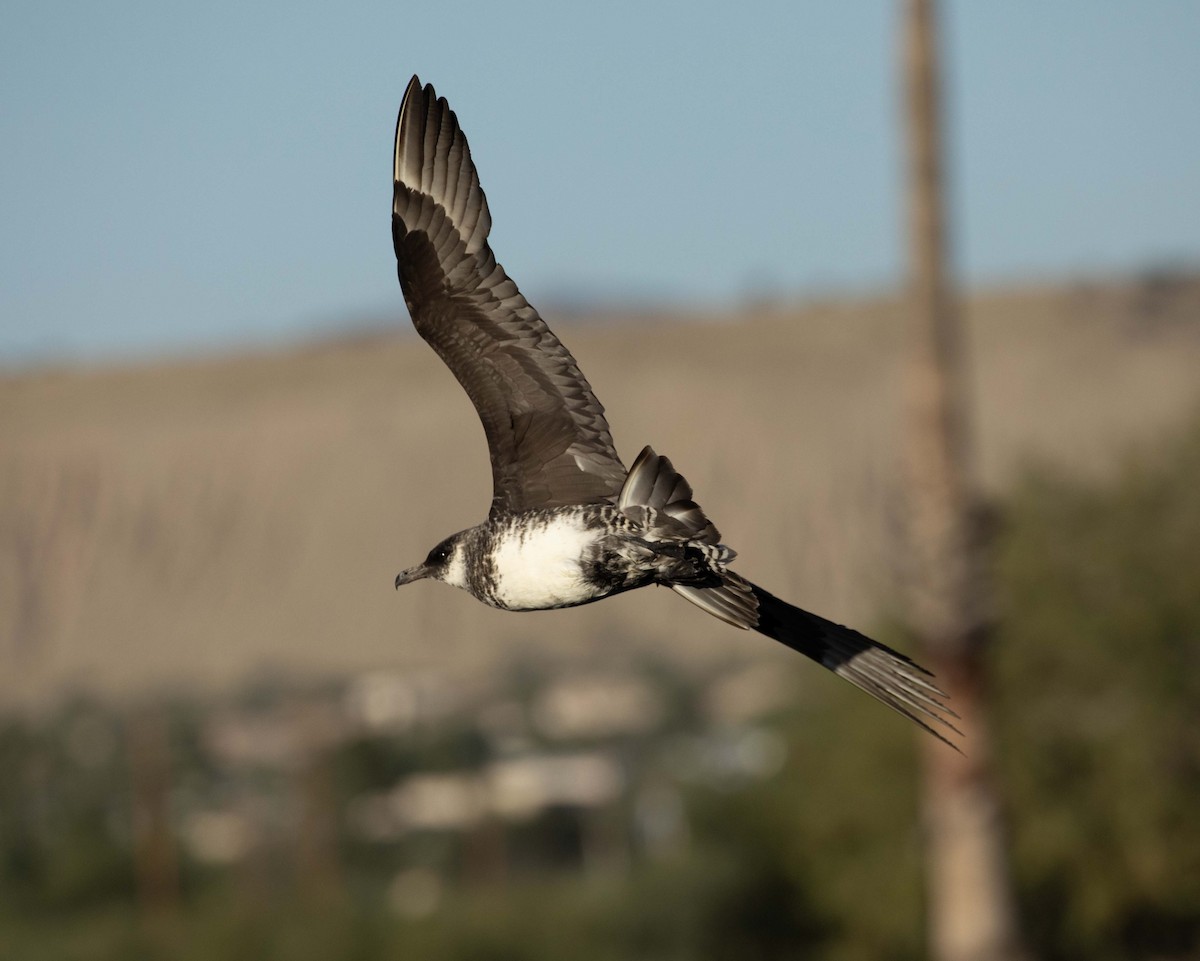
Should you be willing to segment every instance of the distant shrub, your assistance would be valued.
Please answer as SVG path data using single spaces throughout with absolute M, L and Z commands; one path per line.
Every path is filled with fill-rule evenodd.
M 1169 447 L 1139 454 L 1114 482 L 1099 484 L 1033 473 L 1014 494 L 997 559 L 1005 606 L 995 657 L 994 683 L 1003 780 L 1011 805 L 1019 885 L 1036 947 L 1044 959 L 1193 957 L 1200 946 L 1200 645 L 1200 429 Z

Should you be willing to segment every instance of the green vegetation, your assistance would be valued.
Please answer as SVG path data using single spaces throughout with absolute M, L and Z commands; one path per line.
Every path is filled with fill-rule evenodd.
M 1114 485 L 1090 486 L 1040 475 L 1027 481 L 1017 495 L 998 566 L 1007 601 L 994 675 L 1003 780 L 1012 807 L 1016 861 L 1026 914 L 1047 958 L 1190 957 L 1200 946 L 1200 636 L 1200 430 L 1169 450 L 1141 454 Z
M 736 723 L 706 715 L 700 683 L 691 691 L 661 665 L 648 665 L 639 676 L 659 694 L 658 712 L 643 730 L 554 738 L 520 722 L 551 678 L 527 666 L 515 673 L 486 725 L 468 710 L 431 727 L 346 735 L 318 762 L 270 767 L 267 761 L 219 762 L 196 704 L 172 709 L 172 816 L 182 820 L 189 809 L 266 809 L 261 851 L 205 864 L 183 842 L 176 901 L 139 913 L 129 759 L 117 722 L 98 705 L 75 704 L 44 724 L 9 721 L 0 737 L 0 958 L 41 959 L 318 959 L 418 958 L 422 961 L 612 961 L 807 957 L 835 961 L 923 958 L 915 754 L 910 730 L 851 690 L 804 673 L 789 707 Z M 1010 818 L 1019 893 L 1032 947 L 1044 961 L 1192 958 L 1200 945 L 1200 430 L 1168 448 L 1139 457 L 1115 480 L 1099 485 L 1035 473 L 1019 486 L 1004 512 L 995 555 L 1002 615 L 993 656 L 997 751 Z M 479 771 L 514 751 L 494 739 L 497 723 L 530 754 L 595 751 L 616 759 L 625 781 L 615 797 L 585 811 L 552 804 L 518 823 L 365 835 L 356 829 L 368 799 L 417 774 Z M 306 848 L 304 804 L 330 798 L 335 826 L 332 849 Z M 682 823 L 656 836 L 637 812 L 656 799 Z M 763 743 L 787 745 L 779 764 L 737 767 Z M 265 718 L 275 700 L 260 690 L 243 710 Z

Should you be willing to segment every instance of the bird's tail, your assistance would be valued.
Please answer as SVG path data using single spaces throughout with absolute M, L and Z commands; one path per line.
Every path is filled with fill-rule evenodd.
M 932 725 L 960 734 L 951 721 L 958 716 L 945 705 L 946 695 L 931 682 L 931 674 L 902 654 L 859 633 L 787 603 L 724 567 L 735 553 L 720 542 L 720 533 L 693 499 L 692 488 L 667 459 L 646 446 L 631 467 L 616 506 L 665 540 L 685 540 L 703 550 L 717 584 L 710 586 L 674 583 L 672 589 L 710 614 L 742 629 L 753 629 L 813 659 L 953 747 L 955 746 Z
M 944 703 L 947 697 L 932 681 L 932 674 L 903 654 L 873 640 L 856 631 L 789 604 L 732 572 L 726 572 L 723 586 L 712 588 L 674 586 L 675 591 L 711 614 L 743 628 L 752 629 L 782 643 L 826 667 L 957 750 L 938 728 L 962 735 L 951 721 L 959 716 Z

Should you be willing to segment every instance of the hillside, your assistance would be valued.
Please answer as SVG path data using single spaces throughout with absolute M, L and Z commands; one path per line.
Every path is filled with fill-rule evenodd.
M 662 592 L 646 591 L 575 611 L 505 616 L 439 584 L 419 584 L 396 594 L 390 581 L 443 536 L 480 520 L 491 497 L 483 435 L 466 398 L 427 346 L 399 331 L 395 337 L 349 340 L 277 352 L 122 368 L 41 370 L 0 378 L 0 695 L 8 702 L 35 702 L 72 686 L 125 694 L 153 687 L 223 684 L 265 669 L 318 674 L 377 666 L 477 671 L 531 649 L 566 659 L 649 650 L 698 664 L 744 651 L 790 663 L 790 653 L 728 628 Z M 670 455 L 740 556 L 739 569 L 780 594 L 836 619 L 869 626 L 889 594 L 896 526 L 903 330 L 896 302 L 869 300 L 759 309 L 739 316 L 598 318 L 559 330 L 607 407 L 618 447 L 628 462 L 645 442 Z M 1194 415 L 1200 402 L 1200 279 L 1158 279 L 1127 285 L 1086 284 L 984 293 L 971 299 L 968 309 L 982 481 L 998 493 L 1030 458 L 1074 472 L 1104 472 L 1122 452 Z

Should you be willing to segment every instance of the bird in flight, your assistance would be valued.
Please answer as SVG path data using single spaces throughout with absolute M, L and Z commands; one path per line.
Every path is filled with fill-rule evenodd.
M 486 521 L 443 539 L 422 562 L 396 576 L 396 587 L 429 577 L 463 589 L 489 606 L 512 612 L 574 607 L 648 585 L 663 585 L 733 627 L 755 630 L 815 660 L 949 744 L 938 728 L 959 733 L 949 718 L 957 718 L 927 672 L 904 655 L 843 626 L 782 601 L 729 569 L 735 554 L 693 498 L 693 490 L 668 459 L 645 446 L 628 471 L 615 450 L 603 409 L 573 358 L 497 262 L 487 240 L 492 220 L 466 140 L 447 101 L 414 76 L 408 85 L 397 120 L 394 160 L 393 237 L 401 288 L 416 330 L 436 351 L 469 396 L 485 429 L 493 476 L 493 499 Z

